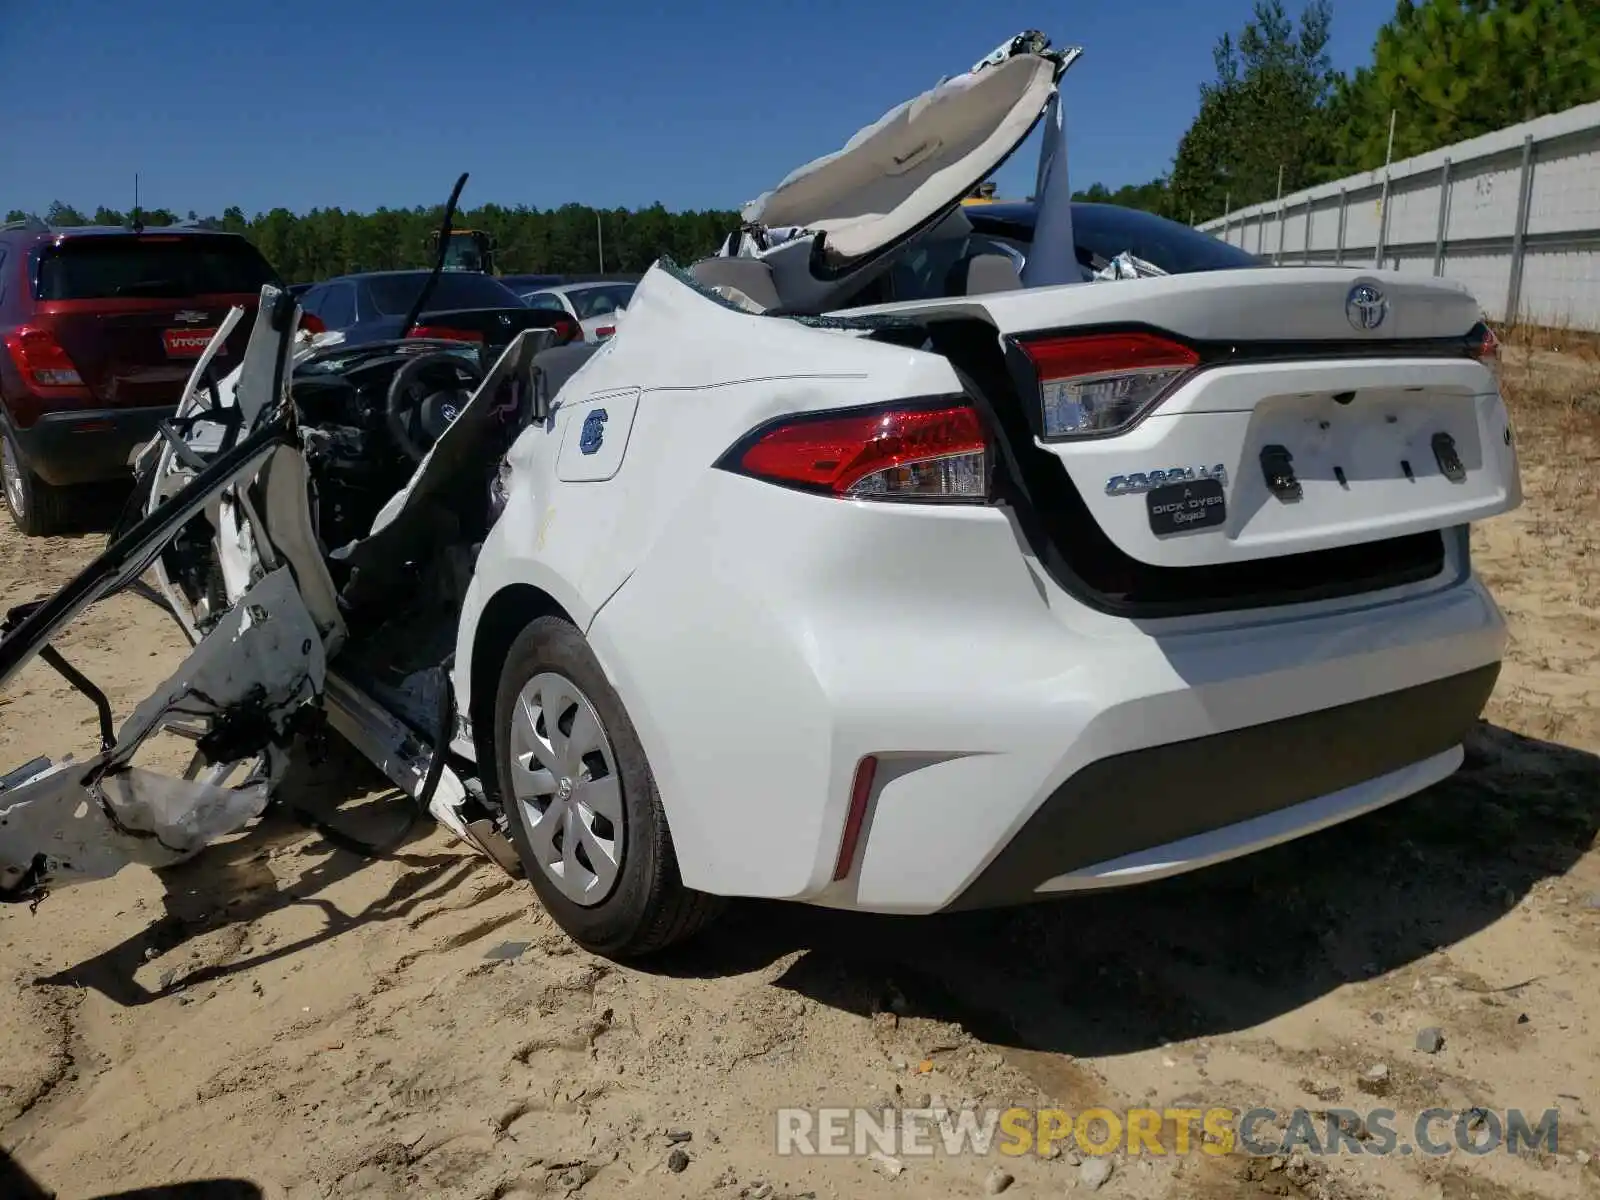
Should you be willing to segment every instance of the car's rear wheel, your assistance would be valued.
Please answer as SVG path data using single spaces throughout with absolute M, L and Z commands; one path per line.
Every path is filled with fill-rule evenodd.
M 0 432 L 0 489 L 4 494 L 6 508 L 19 531 L 28 536 L 45 536 L 59 531 L 66 525 L 67 489 L 55 487 L 40 479 L 28 466 L 12 434 L 8 430 Z
M 497 690 L 494 727 L 499 790 L 508 815 L 509 831 L 528 876 L 547 910 L 572 938 L 591 952 L 614 958 L 639 957 L 690 937 L 721 909 L 721 900 L 683 887 L 660 798 L 643 749 L 620 700 L 579 631 L 565 620 L 545 616 L 534 621 L 518 636 L 507 655 Z

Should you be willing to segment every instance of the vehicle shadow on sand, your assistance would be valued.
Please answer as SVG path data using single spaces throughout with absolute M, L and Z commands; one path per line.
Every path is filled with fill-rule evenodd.
M 164 913 L 144 929 L 98 955 L 35 982 L 39 984 L 93 988 L 123 1007 L 137 1006 L 297 954 L 359 926 L 407 918 L 421 906 L 449 893 L 478 868 L 478 859 L 467 853 L 421 854 L 408 849 L 432 830 L 431 822 L 420 821 L 407 831 L 411 799 L 385 789 L 382 779 L 352 750 L 334 738 L 327 758 L 317 761 L 297 753 L 280 791 L 353 838 L 383 844 L 403 835 L 400 844 L 380 857 L 406 867 L 383 894 L 352 914 L 322 894 L 374 864 L 374 859 L 331 845 L 280 808 L 274 808 L 244 836 L 209 847 L 192 860 L 162 872 Z M 319 909 L 324 921 L 317 933 L 183 973 L 154 988 L 141 985 L 135 975 L 145 963 L 205 933 L 245 924 L 296 905 Z M 275 856 L 297 859 L 288 883 L 268 863 Z M 71 903 L 70 892 L 46 903 Z
M 1138 887 L 1004 911 L 891 919 L 762 902 L 734 906 L 722 923 L 653 968 L 663 974 L 697 977 L 757 970 L 796 950 L 805 951 L 776 982 L 818 1002 L 863 1015 L 885 1010 L 955 1022 L 991 1045 L 1085 1057 L 1112 1055 L 1248 1028 L 1306 1004 L 1345 984 L 1397 970 L 1495 923 L 1539 882 L 1566 873 L 1593 844 L 1600 825 L 1600 757 L 1481 724 L 1470 739 L 1463 771 L 1419 796 L 1320 834 L 1202 872 Z
M 98 1193 L 91 1200 L 264 1200 L 266 1194 L 259 1186 L 245 1179 L 231 1178 L 213 1178 L 110 1193 Z M 0 1196 L 8 1200 L 56 1200 L 57 1192 L 47 1189 L 0 1146 Z

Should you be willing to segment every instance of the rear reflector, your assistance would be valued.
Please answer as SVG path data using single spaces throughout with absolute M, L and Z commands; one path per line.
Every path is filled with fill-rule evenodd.
M 1124 429 L 1144 414 L 1178 379 L 1200 363 L 1200 355 L 1193 348 L 1154 334 L 1131 332 L 1094 334 L 1019 342 L 1019 346 L 1033 365 L 1038 378 L 1043 412 L 1043 427 L 1046 438 L 1102 435 Z
M 484 343 L 484 336 L 481 332 L 438 326 L 419 325 L 412 328 L 406 336 L 410 338 L 422 338 L 454 340 L 476 343 Z
M 977 410 L 964 404 L 933 408 L 877 408 L 852 414 L 797 417 L 756 433 L 735 452 L 737 469 L 756 478 L 837 496 L 863 499 L 983 501 L 987 496 L 988 446 Z
M 877 761 L 874 756 L 865 756 L 858 764 L 853 782 L 850 804 L 836 862 L 833 878 L 836 882 L 847 878 L 852 868 L 875 776 Z
M 76 366 L 49 329 L 30 326 L 23 326 L 6 334 L 4 340 L 12 358 L 27 385 L 33 389 L 80 388 L 84 384 Z

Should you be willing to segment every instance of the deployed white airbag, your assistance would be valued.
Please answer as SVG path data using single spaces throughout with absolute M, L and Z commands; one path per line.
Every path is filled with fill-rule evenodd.
M 1053 58 L 1024 53 L 952 78 L 894 109 L 852 137 L 843 148 L 800 167 L 744 209 L 744 220 L 773 228 L 791 226 L 825 234 L 824 253 L 832 260 L 848 261 L 890 244 L 956 201 L 991 172 L 1028 134 L 1053 92 L 1058 64 Z
M 929 232 L 1024 141 L 1056 93 L 1061 76 L 1082 53 L 1076 46 L 1053 51 L 1043 34 L 1031 30 L 1009 40 L 967 71 L 902 104 L 853 136 L 842 149 L 802 166 L 743 209 L 743 225 L 723 246 L 724 257 L 756 256 L 769 266 L 779 300 L 777 307 L 792 313 L 823 313 L 870 282 L 874 271 L 885 269 L 892 251 Z

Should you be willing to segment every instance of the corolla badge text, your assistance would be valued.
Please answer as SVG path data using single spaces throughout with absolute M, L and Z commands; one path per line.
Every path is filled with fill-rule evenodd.
M 1192 481 L 1198 479 L 1213 479 L 1225 487 L 1227 480 L 1225 467 L 1222 463 L 1214 466 L 1193 468 L 1176 467 L 1113 476 L 1106 482 L 1105 493 L 1112 496 L 1144 493 L 1169 484 Z

